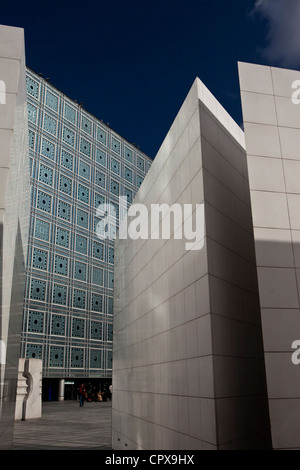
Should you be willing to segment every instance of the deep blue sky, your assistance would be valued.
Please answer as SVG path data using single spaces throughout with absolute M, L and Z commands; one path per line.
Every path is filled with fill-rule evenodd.
M 200 78 L 237 122 L 242 123 L 237 66 L 237 60 L 266 64 L 258 50 L 266 41 L 267 21 L 249 14 L 255 5 L 255 0 L 217 0 L 99 0 L 73 1 L 65 0 L 48 2 L 26 1 L 2 2 L 0 13 L 0 23 L 25 28 L 26 64 L 35 71 L 50 79 L 51 83 L 71 98 L 84 103 L 83 107 L 100 119 L 110 123 L 110 127 L 128 140 L 137 144 L 148 156 L 155 156 L 196 76 Z

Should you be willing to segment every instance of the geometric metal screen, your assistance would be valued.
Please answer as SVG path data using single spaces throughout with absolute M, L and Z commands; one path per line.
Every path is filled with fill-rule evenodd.
M 114 244 L 111 239 L 99 240 L 96 232 L 99 221 L 97 210 L 100 204 L 109 203 L 114 205 L 118 218 L 119 208 L 119 196 L 125 196 L 130 205 L 152 162 L 147 156 L 49 83 L 27 68 L 28 137 L 31 174 L 31 213 L 22 338 L 22 357 L 38 357 L 43 359 L 43 377 L 111 377 L 113 328 Z

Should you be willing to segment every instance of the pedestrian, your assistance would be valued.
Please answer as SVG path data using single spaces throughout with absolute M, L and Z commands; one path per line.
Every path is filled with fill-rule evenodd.
M 86 392 L 84 384 L 81 384 L 78 390 L 79 392 L 79 399 L 80 405 L 78 406 L 83 407 L 84 405 L 84 401 Z
M 112 384 L 109 385 L 110 400 L 112 400 Z

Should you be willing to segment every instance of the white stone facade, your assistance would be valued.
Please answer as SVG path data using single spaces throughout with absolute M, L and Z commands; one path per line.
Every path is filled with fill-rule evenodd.
M 116 244 L 115 267 L 115 292 L 112 431 L 114 449 L 227 449 L 270 448 L 269 422 L 257 282 L 244 135 L 242 131 L 198 78 L 194 83 L 134 201 L 151 209 L 151 204 L 204 204 L 205 216 L 205 237 L 202 249 L 186 251 L 185 240 L 176 239 L 177 226 L 168 240 L 132 239 L 118 240 Z
M 300 251 L 299 247 L 300 237 L 300 111 L 299 96 L 300 72 L 296 71 L 245 63 L 239 63 L 239 72 L 244 122 L 255 244 L 266 367 L 273 447 L 277 449 L 300 449 L 300 443 L 300 367 L 297 352 L 299 348 L 300 331 Z M 295 340 L 299 344 L 292 347 Z M 292 361 L 295 352 L 295 363 Z

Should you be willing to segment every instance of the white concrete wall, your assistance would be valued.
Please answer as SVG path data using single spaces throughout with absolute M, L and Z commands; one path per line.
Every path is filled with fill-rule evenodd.
M 299 301 L 300 273 L 300 140 L 300 105 L 292 103 L 292 96 L 297 89 L 292 87 L 293 82 L 300 79 L 300 72 L 245 63 L 239 63 L 239 72 L 248 164 L 258 277 L 269 399 L 273 446 L 278 449 L 300 448 L 300 366 L 294 365 L 291 359 L 293 351 L 291 347 L 294 340 L 300 339 L 300 305 Z
M 0 81 L 5 84 L 5 96 L 1 95 L 0 114 L 0 227 L 1 231 L 0 238 L 1 261 L 0 334 L 5 356 L 1 358 L 0 411 L 0 447 L 5 448 L 11 444 L 15 407 L 17 375 L 20 350 L 20 338 L 22 319 L 24 295 L 25 268 L 29 214 L 29 166 L 25 71 L 24 29 L 5 26 L 0 26 Z
M 262 348 L 252 228 L 243 133 L 198 78 L 194 83 L 134 201 L 150 207 L 154 203 L 205 204 L 206 235 L 203 248 L 198 251 L 185 251 L 185 241 L 172 238 L 165 240 L 117 240 L 115 250 L 115 294 L 113 380 L 113 449 L 192 449 L 249 448 L 268 446 L 268 418 Z
M 225 126 L 211 110 L 201 103 L 200 108 L 200 119 L 207 244 L 207 250 L 209 281 L 210 309 L 214 381 L 214 404 L 216 411 L 216 441 L 219 449 L 257 449 L 270 447 L 269 417 L 268 412 L 261 323 L 254 246 L 248 177 L 243 136 L 237 142 L 229 126 Z

